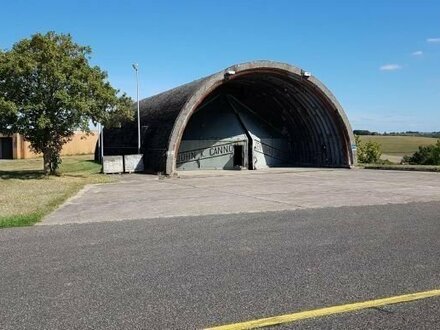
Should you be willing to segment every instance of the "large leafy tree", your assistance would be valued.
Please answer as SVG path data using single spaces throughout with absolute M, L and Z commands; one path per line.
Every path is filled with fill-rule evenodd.
M 76 44 L 70 35 L 59 34 L 49 32 L 45 34 L 36 34 L 13 45 L 12 50 L 0 51 L 0 132 L 4 134 L 20 133 L 28 140 L 33 151 L 43 154 L 45 173 L 55 174 L 60 163 L 60 152 L 64 144 L 69 141 L 76 130 L 90 131 L 90 122 L 100 122 L 109 127 L 133 118 L 132 100 L 124 94 L 120 95 L 119 91 L 113 88 L 107 80 L 107 73 L 89 63 L 92 48 Z

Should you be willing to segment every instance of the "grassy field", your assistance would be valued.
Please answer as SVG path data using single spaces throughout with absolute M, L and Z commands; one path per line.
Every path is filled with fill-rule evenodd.
M 100 173 L 101 166 L 92 161 L 94 155 L 84 155 L 82 156 L 73 156 L 63 157 L 63 162 L 60 168 L 60 176 L 45 176 L 42 171 L 42 159 L 14 160 L 0 160 L 0 228 L 8 227 L 25 226 L 31 225 L 39 221 L 47 214 L 87 184 L 94 183 L 102 183 L 109 182 L 113 179 Z
M 412 136 L 378 136 L 367 135 L 363 136 L 360 136 L 361 141 L 365 142 L 368 141 L 373 141 L 379 143 L 383 154 L 381 159 L 385 160 L 387 159 L 394 163 L 399 163 L 404 155 L 411 155 L 418 150 L 418 146 L 424 146 L 436 143 L 437 139 L 433 138 L 422 137 Z
M 438 140 L 434 138 L 421 137 L 413 136 L 375 136 L 367 135 L 365 136 L 360 136 L 361 141 L 373 141 L 378 143 L 381 145 L 381 149 L 384 154 L 397 156 L 412 155 L 416 151 L 417 151 L 419 146 L 423 146 L 437 143 L 435 142 Z

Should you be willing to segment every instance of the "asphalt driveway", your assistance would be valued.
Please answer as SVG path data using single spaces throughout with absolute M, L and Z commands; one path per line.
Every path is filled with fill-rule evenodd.
M 301 210 L 291 211 L 135 220 L 4 229 L 0 231 L 0 329 L 196 329 L 327 307 L 436 289 L 440 289 L 440 239 L 440 202 L 431 202 Z M 282 325 L 283 329 L 440 329 L 440 297 L 435 297 L 415 302 L 367 309 L 356 312 L 329 316 Z

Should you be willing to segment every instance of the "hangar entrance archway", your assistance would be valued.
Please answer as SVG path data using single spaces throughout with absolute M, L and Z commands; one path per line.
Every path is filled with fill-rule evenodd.
M 310 166 L 321 167 L 350 167 L 350 140 L 343 121 L 334 107 L 302 78 L 283 74 L 278 72 L 251 72 L 227 80 L 208 94 L 192 114 L 184 130 L 177 154 L 176 170 L 215 169 L 234 169 L 238 168 L 257 169 L 272 167 Z

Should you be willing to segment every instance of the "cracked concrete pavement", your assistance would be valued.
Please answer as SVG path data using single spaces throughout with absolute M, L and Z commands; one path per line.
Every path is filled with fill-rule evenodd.
M 91 185 L 86 187 L 76 196 L 72 198 L 54 212 L 45 218 L 41 225 L 111 221 L 167 217 L 260 212 L 331 207 L 395 204 L 418 202 L 440 201 L 440 174 L 434 173 L 349 169 L 269 169 L 257 171 L 220 171 L 184 172 L 173 178 L 162 178 L 152 175 L 135 174 L 122 176 L 120 181 L 110 184 Z

